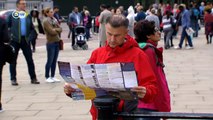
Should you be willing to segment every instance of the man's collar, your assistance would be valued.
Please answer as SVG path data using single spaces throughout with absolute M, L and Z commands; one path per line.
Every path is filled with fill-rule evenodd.
M 26 12 L 26 10 L 22 10 L 17 8 L 16 10 L 18 11 L 22 11 Z

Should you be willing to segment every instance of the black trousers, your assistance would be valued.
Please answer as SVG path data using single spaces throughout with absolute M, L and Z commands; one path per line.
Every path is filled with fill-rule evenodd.
M 25 39 L 26 38 L 22 38 L 20 43 L 14 42 L 12 40 L 11 44 L 15 49 L 15 63 L 11 64 L 10 65 L 10 72 L 11 78 L 9 79 L 13 80 L 17 80 L 16 77 L 17 71 L 16 73 L 17 60 L 19 52 L 20 48 L 21 50 L 22 48 L 23 54 L 27 62 L 28 70 L 28 72 L 30 76 L 31 80 L 37 79 L 36 78 L 35 67 L 32 55 L 31 47 L 30 44 L 27 43 Z
M 36 39 L 38 38 L 34 39 L 31 41 L 31 44 L 33 48 L 34 51 L 36 47 Z
M 76 45 L 75 44 L 75 30 L 76 29 L 72 28 L 72 46 Z
M 0 108 L 2 108 L 1 100 L 2 88 L 2 72 L 4 64 L 0 63 Z

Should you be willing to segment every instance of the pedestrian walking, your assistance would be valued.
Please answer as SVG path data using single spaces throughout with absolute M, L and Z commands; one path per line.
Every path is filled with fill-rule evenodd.
M 192 29 L 194 30 L 193 37 L 198 37 L 199 23 L 198 25 L 199 15 L 200 13 L 198 9 L 196 8 L 196 4 L 195 3 L 192 5 L 190 5 L 190 11 L 189 9 L 190 13 L 190 19 L 191 23 L 190 21 Z
M 105 29 L 106 19 L 111 16 L 112 16 L 112 13 L 107 9 L 107 5 L 103 4 L 100 6 L 101 11 L 102 11 L 99 17 L 99 20 L 98 20 L 100 24 L 99 31 L 99 37 L 98 35 L 100 43 L 100 47 L 105 46 L 106 42 L 106 29 L 105 31 L 106 27 Z
M 176 26 L 176 21 L 172 16 L 170 11 L 166 11 L 166 14 L 163 16 L 162 21 L 163 26 L 164 38 L 164 48 L 167 49 L 168 49 L 173 46 L 173 43 L 171 38 L 173 33 Z M 170 42 L 171 40 L 171 44 L 170 46 Z
M 53 16 L 55 17 L 59 24 L 62 24 L 60 23 L 64 20 L 63 19 L 59 13 L 60 10 L 58 6 L 54 6 L 53 11 L 54 11 L 54 15 Z
M 213 29 L 213 14 L 211 14 L 211 8 L 206 8 L 205 10 L 204 21 L 205 25 L 204 23 L 205 27 L 205 32 L 207 43 L 207 44 L 211 44 L 212 43 Z
M 128 33 L 131 37 L 134 37 L 134 32 L 133 32 L 135 21 L 135 14 L 133 6 L 131 6 L 128 8 L 128 12 L 127 19 L 129 20 Z
M 155 15 L 156 13 L 156 9 L 154 8 L 152 8 L 149 14 L 150 15 L 147 15 L 145 19 L 149 21 L 154 21 L 155 22 L 155 26 L 159 29 L 160 29 L 160 21 L 157 15 Z
M 81 13 L 78 12 L 78 7 L 74 7 L 72 13 L 69 14 L 68 22 L 68 26 L 69 25 L 72 32 L 72 36 L 71 45 L 73 49 L 77 49 L 75 47 L 75 42 L 76 44 L 75 39 L 75 27 L 81 25 L 82 25 L 82 18 Z
M 186 36 L 189 45 L 185 48 L 188 49 L 193 49 L 193 46 L 191 37 L 187 34 L 186 30 L 188 30 L 190 26 L 190 13 L 185 7 L 185 5 L 181 4 L 179 7 L 179 9 L 181 13 L 181 17 L 180 20 L 181 18 L 182 31 L 181 38 L 178 46 L 175 46 L 175 49 L 181 49 L 182 47 L 182 45 L 184 41 L 184 40 Z
M 141 20 L 144 20 L 146 17 L 146 15 L 144 11 L 143 10 L 143 6 L 141 5 L 139 6 L 138 6 L 136 10 L 137 10 L 137 15 L 135 17 L 135 21 L 137 22 Z

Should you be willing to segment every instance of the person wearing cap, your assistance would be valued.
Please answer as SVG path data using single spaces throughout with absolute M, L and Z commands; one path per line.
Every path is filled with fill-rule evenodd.
M 178 46 L 173 47 L 176 49 L 181 49 L 182 47 L 182 45 L 184 41 L 185 37 L 187 38 L 189 46 L 186 47 L 186 49 L 193 49 L 193 45 L 191 37 L 187 34 L 186 30 L 188 30 L 190 26 L 190 12 L 186 9 L 184 4 L 181 4 L 179 7 L 179 9 L 182 15 L 180 19 L 181 19 L 182 31 L 181 38 L 179 43 Z

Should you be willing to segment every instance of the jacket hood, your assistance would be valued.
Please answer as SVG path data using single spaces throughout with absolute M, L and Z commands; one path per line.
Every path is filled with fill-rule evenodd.
M 128 15 L 134 15 L 135 14 L 134 9 L 131 5 L 128 9 Z
M 157 56 L 159 60 L 159 62 L 163 63 L 163 48 L 162 47 L 158 48 L 157 47 L 157 43 L 156 43 L 151 40 L 147 40 L 146 44 L 145 42 L 142 43 L 138 43 L 140 48 L 144 50 L 150 47 L 154 48 L 155 52 L 155 53 Z
M 135 39 L 134 39 L 130 36 L 128 35 L 125 37 L 126 39 L 125 43 L 121 46 L 116 46 L 115 48 L 111 48 L 108 44 L 107 42 L 106 46 L 106 50 L 109 51 L 116 53 L 121 53 L 126 51 L 127 50 L 132 48 L 133 47 L 138 47 L 139 48 L 138 44 Z

